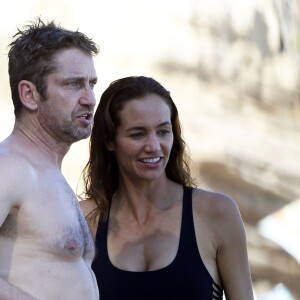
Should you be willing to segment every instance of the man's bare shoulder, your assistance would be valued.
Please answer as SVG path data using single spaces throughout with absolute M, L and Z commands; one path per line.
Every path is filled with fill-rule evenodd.
M 0 144 L 0 175 L 1 179 L 0 184 L 0 202 L 4 199 L 8 201 L 19 202 L 23 198 L 22 195 L 26 194 L 26 191 L 30 190 L 35 179 L 35 174 L 34 169 L 31 164 L 24 156 L 19 153 L 15 151 L 10 147 L 6 145 Z

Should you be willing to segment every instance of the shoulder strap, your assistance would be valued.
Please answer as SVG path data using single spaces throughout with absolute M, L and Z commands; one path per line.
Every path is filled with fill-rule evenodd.
M 191 187 L 186 187 L 185 185 L 184 190 L 183 200 L 182 213 L 182 220 L 180 238 L 180 244 L 179 246 L 181 251 L 189 251 L 190 249 L 194 249 L 194 246 L 197 245 L 196 240 L 194 226 L 193 218 L 192 201 L 192 194 L 193 188 Z
M 97 230 L 95 240 L 96 247 L 99 249 L 99 247 L 103 248 L 103 247 L 107 248 L 107 237 L 108 229 L 109 215 L 110 211 L 111 201 L 109 201 L 108 211 L 108 215 L 106 220 L 105 221 L 101 220 L 100 219 L 97 226 Z

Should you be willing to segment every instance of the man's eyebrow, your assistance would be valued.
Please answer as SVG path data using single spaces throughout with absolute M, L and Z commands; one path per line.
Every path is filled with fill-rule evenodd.
M 88 81 L 92 81 L 96 83 L 98 82 L 98 77 L 94 77 L 92 78 Z
M 73 76 L 69 77 L 66 77 L 62 79 L 67 82 L 70 81 L 83 81 L 87 78 L 80 76 Z
M 67 81 L 73 81 L 71 80 L 78 81 L 84 81 L 88 78 L 87 77 L 79 76 L 71 76 L 73 77 L 68 77 L 64 79 Z M 94 77 L 88 80 L 90 81 L 88 82 L 92 81 L 97 82 L 98 80 L 98 78 L 96 77 Z

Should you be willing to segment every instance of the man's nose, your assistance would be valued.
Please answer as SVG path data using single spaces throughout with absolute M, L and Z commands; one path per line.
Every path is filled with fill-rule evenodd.
M 82 90 L 82 94 L 80 98 L 80 104 L 82 105 L 95 106 L 96 104 L 96 100 L 94 91 L 89 85 Z

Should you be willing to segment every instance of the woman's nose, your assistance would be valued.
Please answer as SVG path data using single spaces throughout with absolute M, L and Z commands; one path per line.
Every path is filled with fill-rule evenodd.
M 158 138 L 155 134 L 151 134 L 147 139 L 145 149 L 147 151 L 152 152 L 156 151 L 160 149 L 160 143 Z

